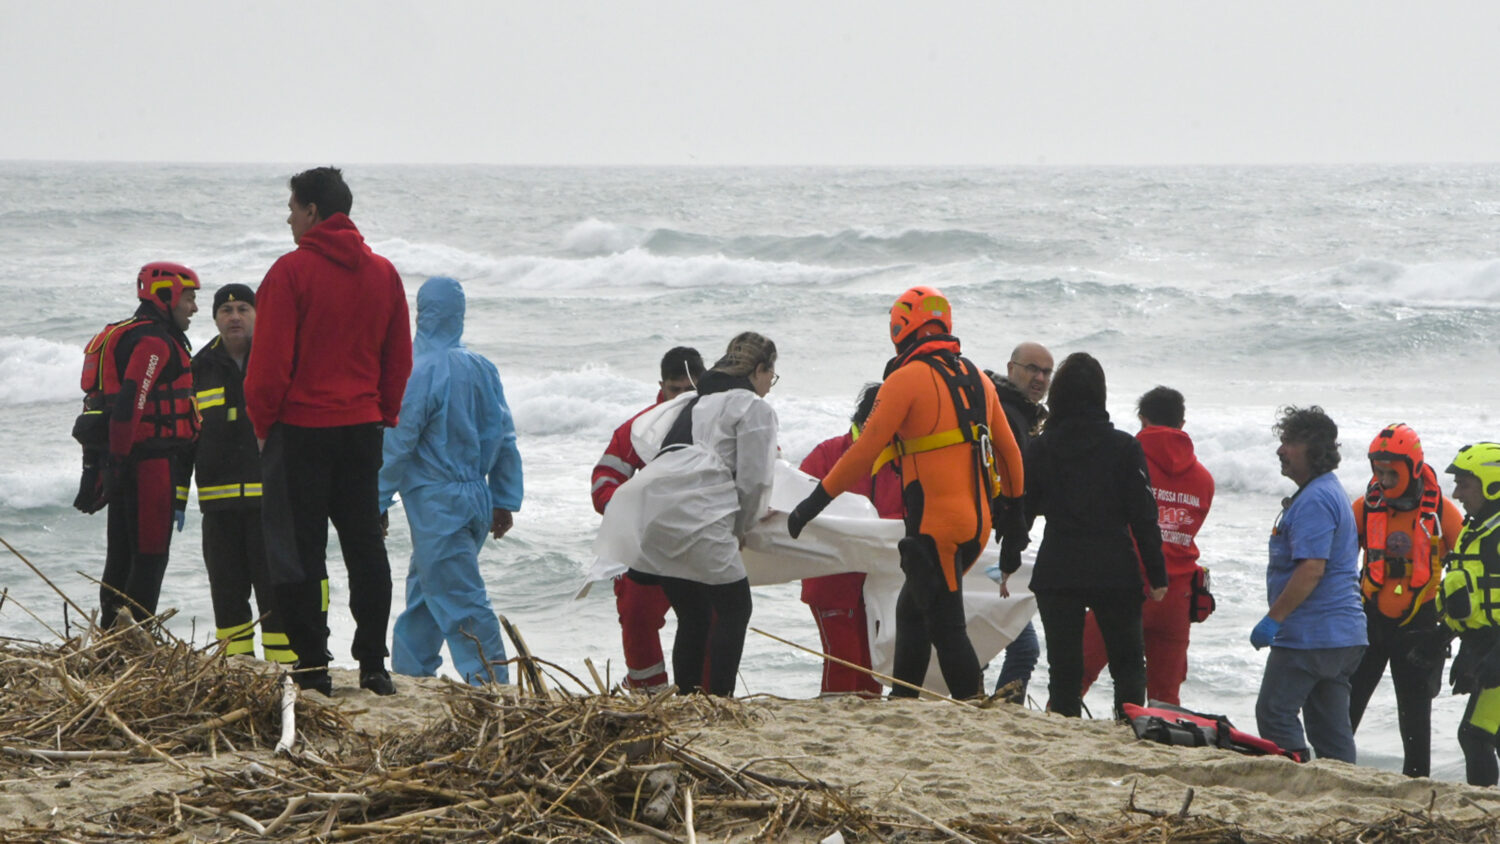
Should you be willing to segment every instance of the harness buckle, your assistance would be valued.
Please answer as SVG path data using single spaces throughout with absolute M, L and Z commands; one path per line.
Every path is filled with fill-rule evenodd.
M 983 425 L 976 425 L 976 442 L 978 443 L 983 464 L 988 469 L 992 469 L 994 465 L 994 457 L 993 448 L 989 433 L 988 427 Z

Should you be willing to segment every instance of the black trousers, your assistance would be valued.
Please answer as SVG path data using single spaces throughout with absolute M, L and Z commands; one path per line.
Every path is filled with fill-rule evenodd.
M 1049 709 L 1067 717 L 1080 717 L 1082 709 L 1083 646 L 1084 621 L 1088 610 L 1093 609 L 1104 642 L 1114 689 L 1116 718 L 1122 717 L 1122 703 L 1145 704 L 1146 686 L 1145 656 L 1141 609 L 1144 598 L 1139 587 L 1126 588 L 1088 588 L 1034 592 L 1045 633 L 1049 675 Z
M 250 625 L 258 616 L 263 616 L 260 625 L 266 659 L 279 662 L 289 661 L 279 655 L 290 654 L 281 615 L 275 611 L 275 599 L 267 565 L 260 506 L 251 506 L 232 509 L 218 509 L 202 512 L 202 536 L 204 560 L 208 575 L 217 637 L 230 640 L 229 650 L 231 654 L 253 653 L 254 630 Z M 258 613 L 252 611 L 250 601 L 253 592 Z
M 663 576 L 658 580 L 677 618 L 677 629 L 672 652 L 673 670 L 680 692 L 706 691 L 710 694 L 727 697 L 733 695 L 752 608 L 752 601 L 748 578 L 716 586 L 683 579 Z M 705 656 L 709 665 L 705 677 Z
M 356 627 L 351 653 L 363 668 L 384 667 L 392 590 L 389 562 L 379 522 L 378 475 L 382 460 L 383 429 L 379 423 L 326 428 L 306 428 L 279 423 L 273 425 L 262 454 L 263 493 L 262 518 L 269 572 L 289 642 L 303 668 L 325 667 L 329 662 L 327 616 L 328 603 L 326 559 L 329 521 L 337 531 L 348 577 L 349 605 Z
M 1351 678 L 1350 717 L 1353 728 L 1357 730 L 1368 703 L 1388 664 L 1396 699 L 1398 722 L 1404 753 L 1403 774 L 1412 777 L 1424 777 L 1430 775 L 1431 718 L 1432 700 L 1441 688 L 1443 663 L 1439 661 L 1429 666 L 1414 665 L 1410 659 L 1413 648 L 1436 623 L 1436 608 L 1429 602 L 1407 626 L 1398 626 L 1399 620 L 1385 617 L 1371 607 L 1366 607 L 1368 646 L 1360 664 Z
M 142 621 L 156 614 L 162 581 L 168 564 L 175 496 L 173 474 L 174 456 L 159 455 L 146 457 L 131 457 L 115 470 L 120 473 L 114 484 L 114 492 L 107 511 L 107 552 L 100 593 L 101 625 L 109 626 L 118 612 L 129 612 Z
M 928 535 L 906 537 L 900 542 L 901 564 L 905 579 L 896 604 L 896 637 L 893 656 L 893 677 L 915 686 L 923 686 L 933 650 L 937 652 L 940 670 L 951 696 L 959 700 L 974 697 L 982 693 L 982 668 L 968 636 L 962 591 L 962 576 L 972 562 L 972 558 L 956 560 L 958 589 L 950 592 L 937 558 L 936 544 Z M 918 697 L 917 690 L 893 685 L 890 697 Z

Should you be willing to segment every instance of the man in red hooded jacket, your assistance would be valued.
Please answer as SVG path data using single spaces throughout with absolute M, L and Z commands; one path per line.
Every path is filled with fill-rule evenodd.
M 1186 677 L 1194 574 L 1199 570 L 1195 538 L 1209 510 L 1214 492 L 1214 481 L 1208 470 L 1197 461 L 1190 437 L 1182 430 L 1185 412 L 1183 395 L 1169 387 L 1159 386 L 1145 393 L 1138 402 L 1138 416 L 1143 427 L 1137 436 L 1147 459 L 1152 487 L 1157 500 L 1163 552 L 1169 580 L 1167 596 L 1160 602 L 1145 602 L 1142 613 L 1147 669 L 1147 699 L 1180 705 L 1179 689 Z M 1091 612 L 1086 621 L 1084 645 L 1084 693 L 1097 677 L 1107 660 L 1102 638 Z
M 360 686 L 382 695 L 395 692 L 385 665 L 392 581 L 381 527 L 378 488 L 384 427 L 395 427 L 412 363 L 410 324 L 403 283 L 391 262 L 372 252 L 348 216 L 353 198 L 338 169 L 323 166 L 292 176 L 288 223 L 298 248 L 276 260 L 257 292 L 257 322 L 244 385 L 247 411 L 262 449 L 262 517 L 269 571 L 291 649 L 298 655 L 298 685 L 329 694 L 326 553 L 328 521 L 335 524 L 349 577 L 350 610 L 357 625 L 351 654 L 360 664 Z

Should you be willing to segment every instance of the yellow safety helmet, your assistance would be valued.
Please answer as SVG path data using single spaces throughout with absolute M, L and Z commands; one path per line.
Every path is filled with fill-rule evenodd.
M 1500 443 L 1490 442 L 1478 442 L 1462 447 L 1451 464 L 1446 468 L 1446 473 L 1456 475 L 1471 475 L 1479 481 L 1483 495 L 1488 500 L 1493 501 L 1500 500 Z

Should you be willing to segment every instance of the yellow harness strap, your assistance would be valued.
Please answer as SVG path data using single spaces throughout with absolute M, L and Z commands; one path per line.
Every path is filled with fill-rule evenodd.
M 1408 624 L 1414 619 L 1418 612 L 1426 603 L 1434 598 L 1442 581 L 1442 576 L 1433 576 L 1429 580 L 1413 599 L 1410 610 L 1397 626 L 1404 626 Z
M 1411 622 L 1424 605 L 1435 597 L 1441 585 L 1443 574 L 1441 570 L 1430 575 L 1428 582 L 1421 587 L 1413 598 L 1410 609 L 1397 626 L 1405 626 Z M 1441 556 L 1439 551 L 1443 534 L 1440 519 L 1436 527 L 1436 533 L 1428 536 L 1427 541 L 1429 545 L 1429 560 L 1439 560 Z M 1401 594 L 1401 587 L 1398 583 L 1396 587 L 1396 595 Z
M 895 440 L 878 454 L 871 471 L 872 477 L 882 469 L 886 464 L 903 456 L 936 450 L 966 443 L 962 430 L 955 428 L 908 440 Z M 975 425 L 974 438 L 978 438 L 982 432 L 979 427 Z

